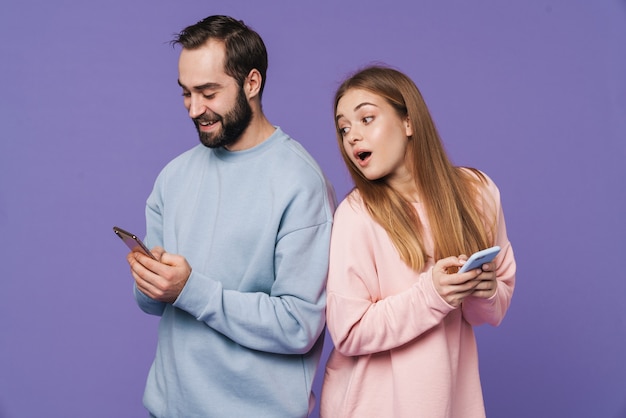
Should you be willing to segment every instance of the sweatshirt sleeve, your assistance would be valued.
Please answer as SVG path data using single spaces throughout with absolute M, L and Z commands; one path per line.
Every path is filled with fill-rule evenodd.
M 146 246 L 151 249 L 157 246 L 163 247 L 162 236 L 162 213 L 163 209 L 160 184 L 163 181 L 165 168 L 157 178 L 154 189 L 148 199 L 145 212 L 146 216 L 147 231 L 148 231 L 145 241 Z M 166 305 L 165 303 L 152 299 L 139 290 L 135 284 L 133 284 L 133 289 L 135 300 L 142 311 L 151 315 L 162 316 Z
M 137 302 L 145 312 L 163 315 L 163 321 L 172 321 L 192 327 L 207 326 L 207 336 L 213 331 L 232 343 L 254 350 L 280 354 L 304 354 L 310 351 L 324 331 L 329 244 L 334 206 L 334 193 L 331 186 L 317 170 L 303 169 L 300 162 L 288 155 L 279 170 L 267 170 L 265 159 L 259 159 L 264 171 L 244 172 L 252 159 L 243 160 L 246 164 L 220 160 L 204 147 L 175 160 L 162 171 L 147 202 L 147 246 L 161 245 L 167 251 L 185 256 L 193 270 L 175 303 L 161 305 L 136 291 Z M 261 187 L 265 182 L 272 182 L 272 187 Z M 283 173 L 294 173 L 289 177 Z
M 327 325 L 336 349 L 341 353 L 348 356 L 366 355 L 396 348 L 414 339 L 438 324 L 454 308 L 446 303 L 437 293 L 432 282 L 432 267 L 421 273 L 415 272 L 402 262 L 383 229 L 376 224 L 363 207 L 348 198 L 338 207 L 335 217 L 331 242 L 328 286 Z M 385 296 L 380 288 L 386 282 L 411 283 L 409 287 Z M 388 254 L 393 253 L 390 264 Z M 381 274 L 392 276 L 383 278 Z
M 251 257 L 244 272 L 247 282 L 264 283 L 253 291 L 224 285 L 224 272 L 219 276 L 210 269 L 194 268 L 183 290 L 173 305 L 239 345 L 258 351 L 281 354 L 304 354 L 310 351 L 324 331 L 329 248 L 334 208 L 334 193 L 331 186 L 320 176 L 301 173 L 293 182 L 297 185 L 285 193 L 289 201 L 287 205 L 282 198 L 263 205 L 275 204 L 280 211 L 278 230 L 274 229 L 273 217 L 268 223 L 262 234 L 246 243 L 233 241 L 224 236 L 224 245 L 232 245 L 231 251 L 242 253 L 244 244 L 254 250 L 244 252 Z M 240 283 L 242 278 L 237 277 L 233 281 Z
M 515 284 L 516 264 L 511 244 L 508 239 L 503 211 L 501 206 L 499 189 L 491 180 L 487 178 L 485 205 L 491 206 L 491 213 L 495 213 L 496 222 L 495 227 L 494 245 L 501 246 L 501 251 L 495 259 L 496 269 L 497 289 L 495 295 L 488 299 L 472 297 L 466 298 L 462 304 L 462 311 L 465 319 L 472 325 L 481 325 L 487 323 L 494 326 L 499 325 L 503 319 L 510 304 Z
M 311 350 L 324 328 L 326 295 L 325 290 L 328 254 L 328 245 L 332 223 L 330 222 L 293 232 L 282 238 L 277 244 L 275 252 L 276 274 L 275 282 L 269 294 L 262 292 L 243 292 L 223 288 L 222 283 L 203 274 L 193 271 L 186 285 L 174 304 L 175 307 L 183 310 L 240 345 L 256 350 L 281 354 L 304 354 Z

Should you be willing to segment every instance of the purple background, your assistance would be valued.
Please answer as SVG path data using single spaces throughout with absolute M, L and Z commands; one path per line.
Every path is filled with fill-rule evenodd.
M 624 271 L 626 222 L 626 4 L 625 0 L 485 1 L 318 1 L 314 2 L 235 0 L 220 2 L 3 0 L 0 6 L 0 123 L 3 131 L 0 146 L 0 417 L 146 417 L 141 401 L 144 383 L 155 349 L 157 319 L 141 313 L 133 300 L 124 247 L 110 229 L 116 224 L 144 235 L 144 202 L 160 169 L 174 156 L 198 143 L 197 137 L 183 107 L 176 80 L 178 51 L 167 45 L 173 33 L 209 14 L 231 14 L 248 22 L 265 39 L 271 60 L 263 106 L 271 121 L 302 142 L 322 166 L 342 198 L 351 185 L 336 148 L 332 120 L 332 93 L 345 74 L 373 60 L 388 63 L 409 74 L 421 88 L 455 164 L 480 167 L 501 187 L 510 238 L 518 261 L 517 287 L 508 316 L 499 328 L 477 328 L 485 400 L 489 417 L 626 417 L 626 275 Z

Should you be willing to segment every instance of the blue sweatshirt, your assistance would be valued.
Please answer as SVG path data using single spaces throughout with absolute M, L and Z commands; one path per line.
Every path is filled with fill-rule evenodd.
M 166 304 L 153 300 L 135 288 L 135 297 L 140 308 L 149 314 L 160 315 L 157 352 L 149 374 L 143 402 L 152 415 L 159 417 L 306 417 L 312 404 L 311 385 L 322 352 L 329 245 L 335 199 L 332 187 L 310 155 L 278 127 L 271 137 L 252 149 L 235 152 L 198 145 L 170 162 L 158 176 L 146 207 L 148 247 L 161 246 L 168 252 L 184 255 L 193 269 L 189 280 L 174 304 Z

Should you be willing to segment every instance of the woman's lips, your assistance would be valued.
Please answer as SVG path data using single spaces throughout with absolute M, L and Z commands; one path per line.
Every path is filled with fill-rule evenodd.
M 354 155 L 354 157 L 357 163 L 358 164 L 363 167 L 363 166 L 368 165 L 367 164 L 370 159 L 372 154 L 370 151 L 364 150 L 355 150 Z

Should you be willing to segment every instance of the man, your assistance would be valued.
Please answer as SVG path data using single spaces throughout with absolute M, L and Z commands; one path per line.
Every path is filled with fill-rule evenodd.
M 267 52 L 260 36 L 241 22 L 225 16 L 211 16 L 183 30 L 172 43 L 182 46 L 179 61 L 179 80 L 185 103 L 202 143 L 171 161 L 159 175 L 147 203 L 147 243 L 158 261 L 133 251 L 127 256 L 135 282 L 135 298 L 143 311 L 161 316 L 156 357 L 150 370 L 143 402 L 153 417 L 305 417 L 314 404 L 311 386 L 322 350 L 325 319 L 325 286 L 335 193 L 310 155 L 296 142 L 267 120 L 260 106 L 267 68 Z

